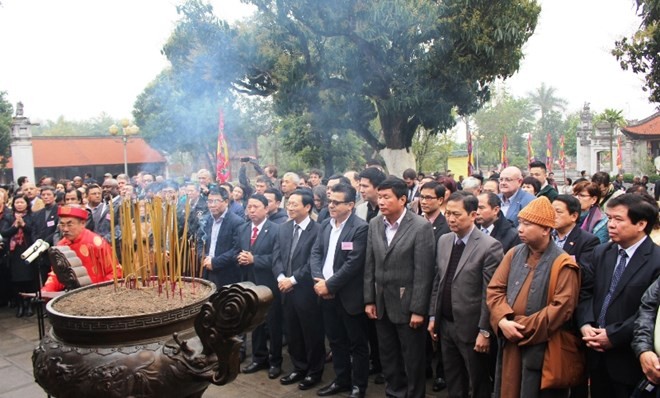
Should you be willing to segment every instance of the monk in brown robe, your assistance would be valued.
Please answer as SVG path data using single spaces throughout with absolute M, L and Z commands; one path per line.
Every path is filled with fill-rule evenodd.
M 493 330 L 498 331 L 500 348 L 495 383 L 495 397 L 568 397 L 568 389 L 541 389 L 542 370 L 546 344 L 550 336 L 570 320 L 577 303 L 579 292 L 579 270 L 574 260 L 555 245 L 551 239 L 551 231 L 555 224 L 555 211 L 547 197 L 538 197 L 520 212 L 518 231 L 522 243 L 508 252 L 495 273 L 487 289 L 487 304 L 490 311 Z M 552 302 L 548 304 L 548 288 L 551 268 L 556 264 L 560 269 Z

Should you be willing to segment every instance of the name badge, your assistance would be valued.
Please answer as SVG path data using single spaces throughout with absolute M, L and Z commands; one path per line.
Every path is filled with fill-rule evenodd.
M 353 250 L 353 242 L 342 242 L 341 245 L 341 249 L 344 250 Z
M 51 221 L 47 221 L 47 227 L 53 227 L 55 224 L 53 220 L 49 220 Z
M 109 213 L 108 213 L 105 218 L 107 219 L 105 220 L 111 220 L 111 217 Z

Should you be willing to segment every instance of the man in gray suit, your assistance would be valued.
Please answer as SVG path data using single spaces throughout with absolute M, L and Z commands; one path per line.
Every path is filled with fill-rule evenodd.
M 434 280 L 429 313 L 431 317 L 428 327 L 429 332 L 435 341 L 440 336 L 442 344 L 442 355 L 449 397 L 458 397 L 489 398 L 491 393 L 491 384 L 489 374 L 489 361 L 490 339 L 493 332 L 489 323 L 489 313 L 486 303 L 486 288 L 495 270 L 503 257 L 502 245 L 493 238 L 485 234 L 473 225 L 477 217 L 478 199 L 474 196 L 463 191 L 457 191 L 449 196 L 446 211 L 446 215 L 451 232 L 440 237 L 438 243 L 436 260 L 438 272 Z
M 381 214 L 370 221 L 368 236 L 364 283 L 365 311 L 368 317 L 376 320 L 381 360 L 386 381 L 386 395 L 393 397 L 421 398 L 425 396 L 425 327 L 434 269 L 434 234 L 430 223 L 406 209 L 408 188 L 403 180 L 391 176 L 378 186 L 378 203 Z

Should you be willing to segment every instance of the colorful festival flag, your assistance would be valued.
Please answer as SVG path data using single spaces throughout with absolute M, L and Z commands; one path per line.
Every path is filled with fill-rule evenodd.
M 619 136 L 617 140 L 617 156 L 616 163 L 619 173 L 623 167 L 622 166 L 622 143 L 621 136 Z
M 534 153 L 532 143 L 532 135 L 533 134 L 529 133 L 527 139 L 527 152 L 528 164 L 535 160 L 534 157 Z
M 503 137 L 501 153 L 501 167 L 504 168 L 508 167 L 507 151 L 508 149 L 508 142 L 506 134 Z
M 473 152 L 472 143 L 472 135 L 468 129 L 467 134 L 467 175 L 470 176 L 473 174 L 473 157 L 472 150 Z
M 548 172 L 552 172 L 552 167 L 553 163 L 552 158 L 552 144 L 551 137 L 550 133 L 547 133 L 546 141 L 546 145 L 547 149 L 546 150 L 546 167 Z
M 559 161 L 562 172 L 563 171 L 565 170 L 566 164 L 565 154 L 564 147 L 564 135 L 562 135 L 560 139 L 560 144 Z
M 224 135 L 224 116 L 221 108 L 219 111 L 219 127 L 217 147 L 216 158 L 216 178 L 221 184 L 229 180 L 230 180 L 229 155 L 228 145 Z

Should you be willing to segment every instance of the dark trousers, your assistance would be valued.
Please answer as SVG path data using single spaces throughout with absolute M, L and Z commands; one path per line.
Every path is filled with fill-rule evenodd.
M 371 364 L 376 372 L 381 373 L 382 369 L 380 358 L 379 347 L 376 328 L 375 324 L 375 320 L 369 319 L 367 317 L 367 330 L 369 345 L 369 352 L 370 350 L 369 359 Z
M 321 302 L 325 331 L 329 341 L 332 352 L 333 366 L 336 376 L 335 382 L 342 387 L 358 386 L 362 391 L 366 391 L 368 382 L 369 362 L 369 351 L 367 333 L 366 314 L 362 313 L 355 315 L 348 314 L 343 307 L 339 299 L 325 299 Z
M 288 350 L 295 371 L 314 377 L 322 377 L 325 361 L 325 347 L 323 321 L 320 307 L 311 287 L 305 286 L 296 286 L 292 292 L 283 294 L 283 305 L 285 325 L 288 341 Z M 310 289 L 308 295 L 295 289 Z
M 425 342 L 426 327 L 423 325 L 415 329 L 409 327 L 409 323 L 399 324 L 391 323 L 386 312 L 381 319 L 376 321 L 380 351 L 380 357 L 386 382 L 386 395 L 399 398 L 421 398 L 425 397 Z
M 444 362 L 445 373 L 449 397 L 471 398 L 487 398 L 491 397 L 492 387 L 489 372 L 489 354 L 474 352 L 474 342 L 466 343 L 460 340 L 454 323 L 440 317 L 440 336 L 442 343 L 442 358 Z
M 282 362 L 282 306 L 280 294 L 276 294 L 273 300 L 267 315 L 265 324 L 259 325 L 252 333 L 252 350 L 253 362 L 258 363 L 268 363 L 272 366 L 281 366 Z M 267 340 L 270 340 L 270 346 L 268 346 Z
M 435 370 L 435 378 L 445 378 L 445 373 L 442 358 L 442 344 L 440 338 L 434 343 L 431 337 L 427 332 L 426 345 L 426 363 L 427 371 L 432 368 L 432 364 L 435 355 L 437 359 Z
M 630 397 L 635 389 L 635 385 L 630 385 L 617 382 L 612 379 L 607 369 L 604 357 L 598 363 L 598 365 L 590 369 L 590 391 L 591 397 L 626 398 Z

